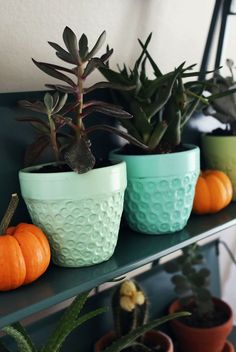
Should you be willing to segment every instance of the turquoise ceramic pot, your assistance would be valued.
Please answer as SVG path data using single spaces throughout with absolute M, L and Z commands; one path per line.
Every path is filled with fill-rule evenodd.
M 30 167 L 20 171 L 19 176 L 22 195 L 25 201 L 33 222 L 43 230 L 48 237 L 51 246 L 53 262 L 58 265 L 68 267 L 77 267 L 86 266 L 102 262 L 108 260 L 113 254 L 117 241 L 121 216 L 123 209 L 123 199 L 126 186 L 126 164 L 122 162 L 111 166 L 95 169 L 83 174 L 79 175 L 74 172 L 44 173 L 34 173 L 34 170 L 42 166 Z
M 153 155 L 127 155 L 121 154 L 118 149 L 111 154 L 111 160 L 122 160 L 126 162 L 128 184 L 125 196 L 124 210 L 129 225 L 133 230 L 148 234 L 162 234 L 175 232 L 181 230 L 186 224 L 191 212 L 194 196 L 195 186 L 200 170 L 200 155 L 198 147 L 191 145 L 185 145 L 186 151 L 176 153 Z

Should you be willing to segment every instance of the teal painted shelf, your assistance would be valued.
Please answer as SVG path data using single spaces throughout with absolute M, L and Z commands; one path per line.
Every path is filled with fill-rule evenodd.
M 118 244 L 114 254 L 110 260 L 104 263 L 85 268 L 72 269 L 62 268 L 51 265 L 46 274 L 34 283 L 28 286 L 22 287 L 14 291 L 4 293 L 0 293 L 0 328 L 6 325 L 24 318 L 63 301 L 87 290 L 89 290 L 101 284 L 162 257 L 197 241 L 217 233 L 236 224 L 236 203 L 234 203 L 219 213 L 209 216 L 192 216 L 189 221 L 185 229 L 175 234 L 156 236 L 147 235 L 136 233 L 127 228 L 121 228 Z

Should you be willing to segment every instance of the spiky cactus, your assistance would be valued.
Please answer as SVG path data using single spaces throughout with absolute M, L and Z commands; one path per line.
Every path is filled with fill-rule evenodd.
M 136 282 L 130 280 L 126 280 L 120 285 L 118 287 L 114 293 L 112 299 L 112 305 L 113 317 L 115 328 L 116 334 L 118 337 L 122 336 L 143 325 L 147 322 L 148 314 L 148 303 L 147 298 L 144 293 Z
M 19 322 L 3 328 L 2 330 L 8 335 L 12 337 L 15 341 L 17 345 L 19 352 L 59 352 L 65 340 L 69 335 L 72 331 L 85 322 L 98 315 L 106 311 L 106 308 L 100 308 L 88 313 L 87 313 L 80 317 L 79 315 L 88 297 L 88 293 L 85 293 L 78 295 L 67 309 L 62 317 L 59 321 L 51 335 L 45 345 L 40 347 L 41 348 L 35 346 L 27 332 Z M 0 341 L 0 351 L 6 352 L 10 352 L 8 348 Z

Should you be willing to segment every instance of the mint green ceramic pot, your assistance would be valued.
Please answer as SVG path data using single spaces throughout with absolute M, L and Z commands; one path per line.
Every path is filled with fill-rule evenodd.
M 226 173 L 229 177 L 232 183 L 233 187 L 233 200 L 236 201 L 236 140 L 236 136 L 220 136 L 208 135 L 206 134 L 202 136 L 202 148 L 204 159 L 206 163 L 206 167 L 210 169 L 215 169 L 220 170 Z
M 175 232 L 181 230 L 186 224 L 191 212 L 194 196 L 195 186 L 200 170 L 200 163 L 199 148 L 192 145 L 185 145 L 186 151 L 168 154 L 144 155 L 125 155 L 116 150 L 111 154 L 111 160 L 122 160 L 126 162 L 128 184 L 125 196 L 124 212 L 129 225 L 133 230 L 148 234 L 162 234 Z
M 48 237 L 51 246 L 53 262 L 58 265 L 68 267 L 79 267 L 86 266 L 102 262 L 108 260 L 113 254 L 117 241 L 121 216 L 123 209 L 123 203 L 124 193 L 126 186 L 126 164 L 122 162 L 111 166 L 95 169 L 80 175 L 74 172 L 42 173 L 34 173 L 34 170 L 40 168 L 41 166 L 32 167 L 21 170 L 19 174 L 21 192 L 31 216 L 33 223 L 40 227 Z

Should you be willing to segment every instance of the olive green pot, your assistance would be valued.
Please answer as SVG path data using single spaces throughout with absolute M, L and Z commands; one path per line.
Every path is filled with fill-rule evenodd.
M 123 203 L 124 193 L 126 186 L 126 164 L 122 162 L 107 167 L 99 168 L 90 171 L 84 174 L 78 174 L 74 172 L 40 173 L 33 172 L 43 166 L 32 167 L 24 169 L 19 172 L 19 176 L 21 192 L 24 199 L 33 222 L 43 230 L 47 236 L 49 240 L 51 248 L 53 262 L 58 265 L 68 267 L 81 267 L 103 262 L 107 260 L 112 256 L 117 242 L 121 216 L 123 209 Z
M 206 168 L 211 169 L 215 169 L 220 170 L 226 173 L 229 177 L 232 183 L 233 187 L 233 200 L 236 201 L 236 136 L 220 136 L 208 135 L 206 134 L 202 136 L 202 150 L 206 166 Z
M 136 231 L 147 234 L 154 235 L 176 232 L 184 228 L 189 218 L 192 208 L 196 182 L 200 171 L 200 163 L 199 148 L 193 145 L 186 145 L 184 151 L 166 154 L 138 155 L 125 155 L 119 150 L 112 152 L 110 156 L 111 160 L 122 160 L 126 162 L 128 184 L 125 196 L 124 212 L 128 223 L 131 228 Z

